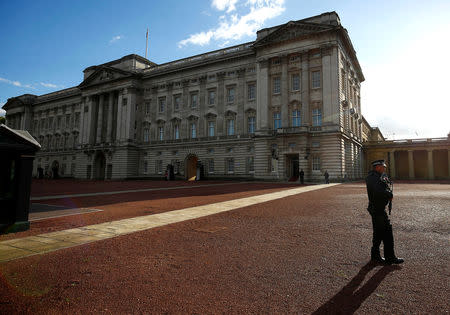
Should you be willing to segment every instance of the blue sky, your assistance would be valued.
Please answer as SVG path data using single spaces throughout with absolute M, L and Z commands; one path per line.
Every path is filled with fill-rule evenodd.
M 253 40 L 257 29 L 281 24 L 329 11 L 336 11 L 351 38 L 366 79 L 362 86 L 362 113 L 372 126 L 379 126 L 384 135 L 391 139 L 446 136 L 450 129 L 450 99 L 447 95 L 449 70 L 450 1 L 323 1 L 273 0 L 135 1 L 4 1 L 0 2 L 0 107 L 8 98 L 27 93 L 39 95 L 78 85 L 82 80 L 82 70 L 88 66 L 100 64 L 132 53 L 145 55 L 145 32 L 149 27 L 149 59 L 158 64 Z

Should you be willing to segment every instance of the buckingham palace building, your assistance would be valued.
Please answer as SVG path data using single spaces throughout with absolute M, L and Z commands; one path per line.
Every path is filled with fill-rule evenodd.
M 41 170 L 57 172 L 61 177 L 72 177 L 82 179 L 113 179 L 162 177 L 169 166 L 179 178 L 194 179 L 200 175 L 207 178 L 237 178 L 287 181 L 295 179 L 303 169 L 306 181 L 322 181 L 324 172 L 328 172 L 332 181 L 363 177 L 362 135 L 363 119 L 361 112 L 360 87 L 364 77 L 351 41 L 336 12 L 329 12 L 300 20 L 259 30 L 254 41 L 162 64 L 158 64 L 134 54 L 99 65 L 87 67 L 84 71 L 84 80 L 77 86 L 39 96 L 28 94 L 10 98 L 5 105 L 7 125 L 12 128 L 27 130 L 42 146 L 34 162 L 34 174 Z

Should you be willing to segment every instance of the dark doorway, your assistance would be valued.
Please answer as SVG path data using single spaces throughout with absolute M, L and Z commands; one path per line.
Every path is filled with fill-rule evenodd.
M 102 152 L 98 152 L 95 157 L 94 162 L 94 179 L 99 180 L 104 180 L 105 178 L 106 159 L 104 154 Z
M 190 155 L 188 155 L 186 159 L 186 179 L 190 181 L 192 180 L 196 180 L 197 170 L 198 157 L 192 154 Z
M 51 167 L 52 175 L 53 179 L 58 179 L 59 177 L 59 162 L 55 160 L 55 162 L 54 160 Z
M 287 173 L 286 174 L 289 181 L 297 181 L 297 180 L 299 176 L 299 155 L 297 154 L 288 154 L 290 155 L 286 155 L 286 168 Z

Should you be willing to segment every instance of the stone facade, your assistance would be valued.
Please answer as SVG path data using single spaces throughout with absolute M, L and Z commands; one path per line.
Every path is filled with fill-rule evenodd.
M 300 169 L 304 169 L 306 181 L 321 181 L 326 169 L 332 180 L 361 178 L 363 174 L 362 150 L 363 120 L 361 112 L 360 85 L 364 78 L 349 36 L 335 11 L 261 30 L 255 41 L 159 65 L 137 55 L 132 55 L 84 70 L 84 80 L 79 86 L 40 96 L 27 94 L 9 99 L 5 105 L 7 124 L 12 128 L 28 130 L 42 145 L 42 150 L 37 154 L 35 169 L 41 167 L 48 171 L 58 169 L 59 175 L 80 178 L 114 179 L 163 176 L 167 165 L 172 164 L 177 175 L 187 178 L 196 178 L 198 165 L 202 165 L 203 175 L 210 178 L 250 178 L 272 180 L 285 180 L 296 177 Z

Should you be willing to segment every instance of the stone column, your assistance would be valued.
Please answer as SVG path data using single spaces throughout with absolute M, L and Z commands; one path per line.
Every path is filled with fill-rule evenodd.
M 280 77 L 281 85 L 281 111 L 282 127 L 285 128 L 290 126 L 289 116 L 290 117 L 288 102 L 289 104 L 289 99 L 290 83 L 288 71 L 288 61 L 289 61 L 287 56 L 281 56 L 281 79 Z
M 430 149 L 428 150 L 427 151 L 428 155 L 427 159 L 428 169 L 428 179 L 434 179 L 434 170 L 433 155 L 433 151 L 434 150 Z
M 309 103 L 310 99 L 309 92 L 310 87 L 309 80 L 309 59 L 308 53 L 306 53 L 302 55 L 302 63 L 301 67 L 302 71 L 302 76 L 301 88 L 302 92 L 301 96 L 302 110 L 301 114 L 302 116 L 302 125 L 309 125 L 310 123 L 310 108 Z
M 77 127 L 74 123 L 74 128 L 78 128 L 79 130 L 79 134 L 78 141 L 81 146 L 84 142 L 84 139 L 86 131 L 84 127 L 85 121 L 85 106 L 87 106 L 86 101 L 87 103 L 87 97 L 82 97 L 82 100 L 80 104 L 80 119 L 79 124 Z M 74 145 L 76 145 L 75 142 Z M 75 121 L 75 116 L 74 119 Z
M 256 123 L 257 123 L 256 129 L 259 130 L 264 131 L 269 129 L 268 112 L 269 104 L 270 86 L 268 70 L 268 65 L 269 63 L 267 59 L 258 62 L 257 67 L 257 119 Z
M 112 128 L 114 104 L 114 98 L 113 100 L 114 93 L 110 91 L 109 96 L 108 104 L 107 128 L 106 141 L 107 143 L 111 143 L 112 137 Z
M 123 139 L 122 127 L 123 121 L 123 109 L 122 111 L 123 103 L 123 90 L 120 90 L 117 95 L 117 108 L 116 127 L 115 125 L 116 131 L 116 135 L 115 139 L 117 143 L 117 141 L 122 141 Z
M 96 142 L 97 144 L 101 143 L 102 133 L 103 125 L 102 127 L 103 117 L 103 111 L 104 99 L 105 95 L 101 95 L 99 96 L 98 109 L 97 130 L 96 137 Z
M 246 95 L 245 91 L 247 86 L 245 82 L 245 74 L 246 68 L 242 68 L 237 71 L 238 77 L 238 83 L 236 87 L 235 104 L 237 104 L 236 128 L 236 134 L 240 135 L 241 134 L 247 134 L 245 127 L 246 121 L 244 106 L 245 102 L 245 95 Z M 206 126 L 205 130 L 208 128 Z
M 395 150 L 391 150 L 393 151 L 390 151 L 390 176 L 391 178 L 395 178 L 396 176 L 396 172 L 395 167 L 396 169 L 395 158 Z
M 414 179 L 415 176 L 414 171 L 414 163 L 413 154 L 413 150 L 408 150 L 408 156 L 409 174 L 409 179 Z
M 224 84 L 225 76 L 225 72 L 217 72 L 216 75 L 218 81 L 217 86 L 217 111 L 218 115 L 216 118 L 216 129 L 217 135 L 226 135 L 226 129 L 224 129 L 224 125 L 225 103 L 225 96 L 226 98 L 225 89 L 225 82 Z M 186 131 L 186 137 L 189 138 L 189 126 L 187 126 Z
M 89 96 L 88 104 L 88 110 L 87 129 L 88 133 L 87 131 L 88 138 L 86 139 L 88 144 L 94 144 L 95 142 L 96 122 L 96 100 L 95 96 Z
M 450 149 L 448 149 L 448 175 L 450 179 Z

